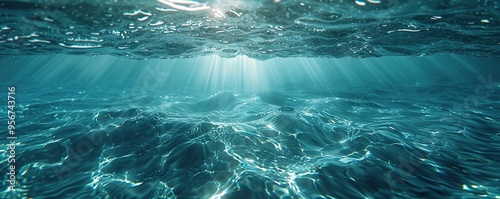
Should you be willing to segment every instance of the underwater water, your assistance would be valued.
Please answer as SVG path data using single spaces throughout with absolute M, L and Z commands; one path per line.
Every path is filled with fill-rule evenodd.
M 276 0 L 272 1 L 108 0 L 79 1 L 23 0 L 19 1 L 0 1 L 0 149 L 1 187 L 0 198 L 162 198 L 193 199 L 240 198 L 500 198 L 500 50 L 499 1 L 326 0 L 312 1 Z

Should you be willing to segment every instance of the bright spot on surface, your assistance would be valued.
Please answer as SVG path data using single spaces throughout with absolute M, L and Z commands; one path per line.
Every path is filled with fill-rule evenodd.
M 204 4 L 201 4 L 195 1 L 185 0 L 157 0 L 158 2 L 162 4 L 170 7 L 174 9 L 179 10 L 191 12 L 206 10 L 210 8 L 211 7 Z
M 433 20 L 439 20 L 443 18 L 440 16 L 434 16 L 430 18 Z
M 212 9 L 214 17 L 219 18 L 226 18 L 225 14 L 221 11 L 217 9 Z
M 482 19 L 481 22 L 484 23 L 489 23 L 491 22 L 487 19 Z
M 360 6 L 364 6 L 368 3 L 366 3 L 367 2 L 373 4 L 380 4 L 381 2 L 381 0 L 366 0 L 367 1 L 365 2 L 365 0 L 359 0 L 355 0 L 355 3 Z
M 366 4 L 366 2 L 362 0 L 355 0 L 355 3 L 360 6 L 365 6 Z

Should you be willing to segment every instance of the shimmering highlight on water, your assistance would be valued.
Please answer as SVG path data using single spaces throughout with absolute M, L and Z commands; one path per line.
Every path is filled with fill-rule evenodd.
M 12 72 L 21 68 L 16 74 L 4 78 L 17 84 L 19 103 L 18 135 L 20 144 L 17 163 L 21 188 L 15 193 L 3 191 L 2 197 L 45 198 L 262 198 L 443 198 L 496 197 L 500 195 L 497 169 L 499 165 L 499 95 L 495 60 L 444 56 L 421 58 L 342 59 L 338 60 L 286 59 L 250 62 L 245 58 L 228 59 L 212 58 L 208 59 L 135 61 L 104 57 L 55 56 L 46 61 L 46 57 L 1 60 L 9 65 L 4 71 Z M 6 168 L 6 156 L 2 155 L 1 168 Z M 3 116 L 0 122 L 7 123 Z

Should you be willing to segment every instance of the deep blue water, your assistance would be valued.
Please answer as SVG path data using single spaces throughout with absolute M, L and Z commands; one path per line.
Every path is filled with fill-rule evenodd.
M 310 1 L 235 1 L 213 0 L 202 2 L 178 0 L 144 1 L 24 1 L 0 1 L 0 198 L 104 198 L 117 199 L 148 198 L 209 199 L 281 198 L 500 198 L 500 105 L 499 10 L 497 1 L 408 1 L 404 0 Z M 15 120 L 15 139 L 10 139 L 8 125 Z M 9 190 L 11 176 L 15 177 L 15 190 Z M 10 162 L 11 151 L 15 152 L 15 163 Z M 15 150 L 8 149 L 12 140 L 16 143 Z M 15 102 L 15 107 L 8 107 L 9 100 Z M 16 94 L 8 94 L 13 86 Z M 11 165 L 15 175 L 9 175 Z
M 145 61 L 103 56 L 94 57 L 58 55 L 3 58 L 2 87 L 16 85 L 17 99 L 17 175 L 19 188 L 14 192 L 3 190 L 3 198 L 296 198 L 454 198 L 499 197 L 500 119 L 498 112 L 500 104 L 498 59 L 448 56 L 322 59 L 293 58 L 258 61 L 242 57 L 227 59 L 215 57 Z M 2 173 L 7 173 L 7 156 L 5 152 L 2 156 Z M 3 142 L 7 133 L 5 125 L 2 129 Z M 6 176 L 2 174 L 2 183 L 6 184 Z M 1 124 L 8 123 L 2 115 Z M 1 115 L 7 114 L 3 107 Z

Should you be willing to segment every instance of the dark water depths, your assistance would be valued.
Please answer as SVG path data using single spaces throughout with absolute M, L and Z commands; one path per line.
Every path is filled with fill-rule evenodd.
M 90 57 L 57 55 L 52 57 L 43 56 L 13 57 L 2 60 L 1 87 L 16 86 L 17 98 L 17 134 L 16 161 L 18 188 L 15 192 L 7 191 L 7 175 L 2 175 L 2 198 L 457 198 L 500 198 L 499 168 L 500 164 L 500 101 L 498 60 L 456 56 L 396 57 L 361 59 L 306 59 L 300 58 L 257 61 L 247 58 L 222 59 L 217 57 L 204 57 L 189 59 L 138 61 L 105 56 Z M 1 125 L 2 152 L 0 165 L 3 173 L 7 173 L 7 127 Z M 1 108 L 0 123 L 7 124 L 7 109 Z

